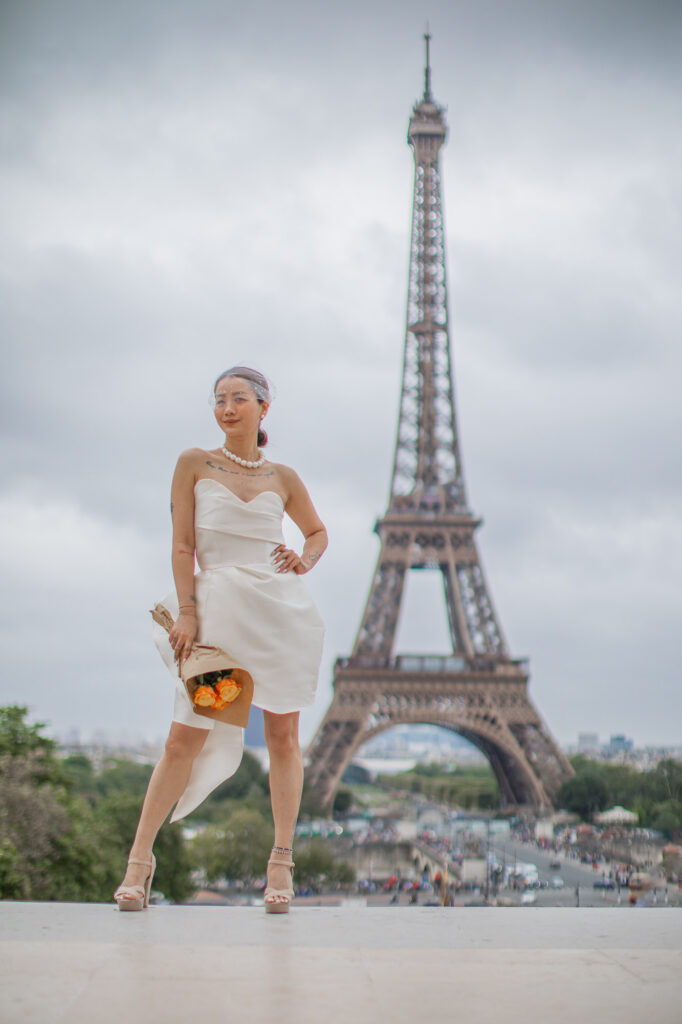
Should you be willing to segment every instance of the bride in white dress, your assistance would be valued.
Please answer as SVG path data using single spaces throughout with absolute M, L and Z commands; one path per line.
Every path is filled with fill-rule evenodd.
M 327 546 L 327 533 L 300 478 L 292 469 L 267 461 L 260 450 L 268 441 L 261 425 L 270 405 L 269 385 L 263 375 L 247 367 L 234 367 L 219 376 L 214 388 L 216 422 L 225 435 L 224 445 L 211 451 L 191 448 L 179 457 L 170 492 L 173 527 L 172 565 L 176 591 L 161 601 L 176 621 L 169 635 L 155 624 L 155 642 L 174 677 L 195 641 L 223 648 L 251 673 L 254 681 L 254 704 L 264 709 L 264 731 L 270 759 L 270 791 L 275 834 L 264 901 L 266 912 L 287 912 L 292 899 L 292 842 L 302 792 L 303 766 L 298 737 L 299 710 L 313 703 L 325 629 L 301 577 L 315 565 Z M 209 792 L 237 770 L 242 756 L 242 729 L 195 714 L 182 684 L 178 678 L 174 714 L 165 750 L 151 777 L 123 883 L 114 895 L 120 910 L 138 910 L 147 906 L 155 864 L 152 848 L 158 830 L 174 805 L 173 821 L 183 817 L 200 804 Z M 305 537 L 301 556 L 284 545 L 281 521 L 286 511 Z

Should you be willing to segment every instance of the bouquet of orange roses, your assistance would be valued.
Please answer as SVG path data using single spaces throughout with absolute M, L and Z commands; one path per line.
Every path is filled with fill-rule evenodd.
M 195 686 L 192 698 L 193 705 L 201 707 L 209 707 L 220 710 L 238 698 L 243 688 L 243 684 L 232 678 L 232 668 L 223 671 L 207 672 L 193 678 L 191 683 Z
M 188 657 L 182 662 L 180 673 L 194 713 L 246 728 L 253 694 L 253 680 L 249 672 L 237 663 L 233 657 L 220 648 L 209 645 L 194 643 Z M 175 621 L 163 604 L 157 604 L 151 613 L 154 620 L 169 633 Z

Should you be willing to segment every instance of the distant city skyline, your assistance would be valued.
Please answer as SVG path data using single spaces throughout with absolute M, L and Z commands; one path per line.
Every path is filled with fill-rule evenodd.
M 458 733 L 439 727 L 426 724 L 399 726 L 379 734 L 366 748 L 360 748 L 357 754 L 358 758 L 382 757 L 381 751 L 393 751 L 395 756 L 411 748 L 435 749 L 480 753 L 476 747 Z M 48 729 L 47 733 L 62 747 L 79 746 L 101 746 L 105 748 L 139 750 L 146 748 L 162 748 L 166 735 L 161 733 L 155 738 L 135 737 L 125 731 L 118 733 L 100 728 L 88 734 L 74 727 L 60 732 Z M 621 734 L 611 734 L 606 738 L 597 738 L 595 744 L 588 749 L 581 745 L 580 735 L 561 748 L 568 753 L 599 753 L 610 745 L 614 739 L 626 740 L 628 753 L 667 750 L 671 756 L 682 758 L 682 744 L 654 744 L 640 743 L 631 737 L 626 737 Z M 260 726 L 245 735 L 245 747 L 254 749 L 264 747 Z

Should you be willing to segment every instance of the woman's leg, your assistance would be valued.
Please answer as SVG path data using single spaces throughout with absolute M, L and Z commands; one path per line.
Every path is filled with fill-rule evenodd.
M 157 833 L 174 805 L 183 793 L 188 781 L 193 762 L 205 743 L 209 730 L 192 727 L 176 722 L 172 722 L 164 753 L 153 771 L 145 797 L 135 838 L 129 856 L 145 861 L 149 860 Z M 129 864 L 123 884 L 128 885 L 142 884 L 148 873 L 148 869 L 141 865 Z
M 294 832 L 299 810 L 303 783 L 303 761 L 298 738 L 299 711 L 281 715 L 264 711 L 264 732 L 270 760 L 269 778 L 271 801 L 275 832 L 274 845 L 286 848 L 292 847 Z M 291 883 L 288 869 L 272 865 L 268 871 L 268 882 L 274 888 L 287 889 Z

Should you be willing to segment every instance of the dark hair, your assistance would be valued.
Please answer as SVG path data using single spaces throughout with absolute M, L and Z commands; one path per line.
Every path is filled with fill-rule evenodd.
M 218 376 L 214 384 L 214 395 L 219 382 L 226 377 L 232 378 L 236 377 L 246 380 L 250 385 L 260 405 L 265 403 L 269 405 L 271 401 L 270 388 L 267 380 L 263 374 L 256 370 L 245 366 L 234 366 L 225 371 Z M 268 442 L 268 436 L 263 428 L 259 427 L 257 438 L 257 446 L 263 448 Z

